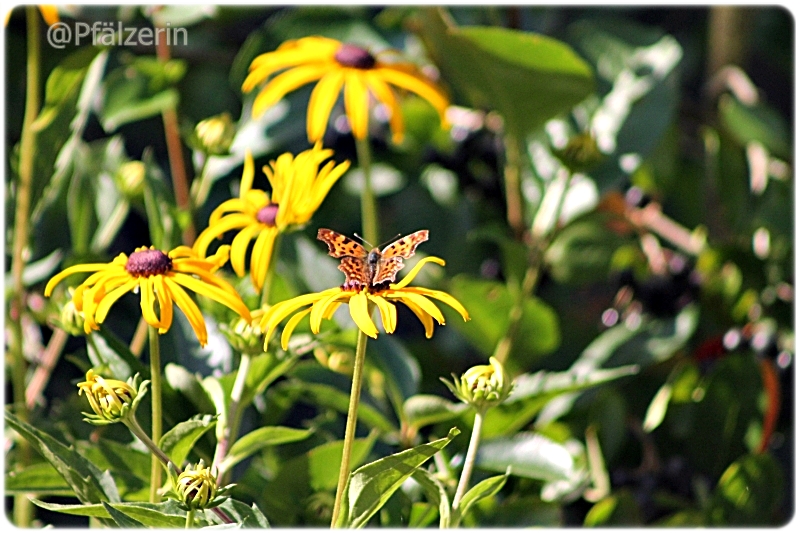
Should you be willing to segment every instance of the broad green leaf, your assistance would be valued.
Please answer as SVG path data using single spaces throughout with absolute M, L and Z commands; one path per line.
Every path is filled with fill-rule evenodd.
M 181 467 L 192 449 L 197 440 L 216 424 L 214 417 L 210 415 L 198 415 L 192 419 L 178 423 L 161 437 L 159 446 L 175 465 Z
M 124 501 L 146 501 L 149 497 L 149 493 L 151 462 L 151 453 L 133 448 L 130 444 L 124 444 L 120 442 L 103 438 L 95 442 L 81 440 L 75 443 L 75 450 L 102 470 L 108 470 L 112 474 Z
M 249 529 L 256 528 L 262 529 L 271 527 L 267 519 L 256 505 L 249 506 L 242 502 L 232 498 L 229 498 L 218 507 L 234 520 L 238 528 L 245 528 Z M 219 518 L 214 515 L 216 521 Z M 211 515 L 211 513 L 206 514 Z
M 57 495 L 62 496 L 70 496 L 75 493 L 51 463 L 41 462 L 26 467 L 17 472 L 7 468 L 4 487 L 6 494 L 19 494 L 32 493 L 41 496 Z
M 774 522 L 773 514 L 783 499 L 784 476 L 779 463 L 770 454 L 750 454 L 742 457 L 730 465 L 721 476 L 712 498 L 712 508 L 709 514 L 713 525 L 748 527 L 779 525 Z
M 171 363 L 168 363 L 164 369 L 164 376 L 167 382 L 173 390 L 180 393 L 191 401 L 199 413 L 208 413 L 214 411 L 214 406 L 208 394 L 203 388 L 200 376 L 192 373 L 182 366 Z
M 590 67 L 564 43 L 543 35 L 497 27 L 456 27 L 442 8 L 425 8 L 418 18 L 421 36 L 429 52 L 447 80 L 467 97 L 472 107 L 495 110 L 503 116 L 506 127 L 520 139 L 527 133 L 537 130 L 549 119 L 567 111 L 588 96 L 594 90 L 594 80 Z
M 146 527 L 157 528 L 183 528 L 185 524 L 185 512 L 179 506 L 177 501 L 171 500 L 156 504 L 142 502 L 132 503 L 112 503 L 80 505 L 67 505 L 44 502 L 36 499 L 32 499 L 33 503 L 42 508 L 52 511 L 73 515 L 100 518 L 111 518 L 103 504 L 110 505 L 116 510 L 141 523 Z
M 450 420 L 456 418 L 469 408 L 468 404 L 452 402 L 439 396 L 424 394 L 420 394 L 409 397 L 404 403 L 403 408 L 405 419 L 407 424 L 418 429 L 433 424 Z
M 287 427 L 275 426 L 261 427 L 236 440 L 230 449 L 225 459 L 219 466 L 221 472 L 225 472 L 254 453 L 267 446 L 282 444 L 302 440 L 311 435 L 314 429 L 298 429 Z
M 498 472 L 505 472 L 510 468 L 511 475 L 547 481 L 569 480 L 574 474 L 576 466 L 572 455 L 566 447 L 540 434 L 527 432 L 521 432 L 511 437 L 486 440 L 481 443 L 477 456 L 476 465 L 483 469 Z
M 460 431 L 456 428 L 452 428 L 447 437 L 382 458 L 357 469 L 350 475 L 337 526 L 341 527 L 358 528 L 365 527 L 370 519 L 386 502 L 392 495 L 421 465 L 447 445 Z
M 398 411 L 404 401 L 419 391 L 421 376 L 421 370 L 418 362 L 402 343 L 388 335 L 383 335 L 369 345 L 370 353 L 374 355 L 373 361 L 380 367 L 387 381 L 387 393 Z
M 593 218 L 584 218 L 569 225 L 558 232 L 554 240 L 548 248 L 545 254 L 545 260 L 549 268 L 549 272 L 558 282 L 565 283 L 580 284 L 607 280 L 613 254 L 625 241 L 615 233 L 608 230 L 601 219 Z
M 446 489 L 441 481 L 434 475 L 426 470 L 418 467 L 412 474 L 413 479 L 419 483 L 425 492 L 429 502 L 432 504 L 432 510 L 438 509 L 438 513 L 440 518 L 439 525 L 439 529 L 445 529 L 450 527 L 451 521 L 451 507 L 449 497 Z M 423 521 L 425 517 L 420 516 L 418 520 Z M 411 520 L 408 527 L 414 527 Z
M 5 420 L 9 427 L 18 433 L 26 440 L 53 466 L 72 488 L 80 501 L 87 503 L 99 502 L 103 500 L 115 502 L 121 501 L 113 480 L 108 472 L 102 472 L 93 464 L 87 460 L 72 447 L 67 447 L 48 434 L 35 428 L 20 420 L 10 412 L 6 411 Z
M 118 370 L 126 369 L 121 373 L 115 373 L 115 378 L 120 379 L 126 379 L 137 373 L 139 374 L 142 379 L 150 379 L 150 373 L 149 366 L 146 365 L 130 351 L 129 346 L 125 343 L 105 325 L 100 324 L 100 328 L 96 334 L 103 339 L 106 350 L 101 349 L 99 343 L 98 348 L 104 353 L 106 358 L 114 361 L 115 368 Z
M 492 354 L 498 342 L 506 333 L 509 323 L 509 314 L 515 299 L 504 284 L 494 281 L 471 278 L 465 275 L 458 275 L 451 281 L 449 292 L 464 305 L 470 314 L 471 320 L 467 323 L 457 319 L 451 323 L 478 349 L 487 356 Z M 535 297 L 529 297 L 524 300 L 523 313 L 508 364 L 526 369 L 542 356 L 554 351 L 560 344 L 560 329 L 558 316 L 552 308 L 542 300 Z
M 639 369 L 635 364 L 613 369 L 603 369 L 584 372 L 578 369 L 562 372 L 554 372 L 540 371 L 534 374 L 523 374 L 515 378 L 515 387 L 508 399 L 503 403 L 487 412 L 485 416 L 482 437 L 487 438 L 498 436 L 509 436 L 528 424 L 550 401 L 559 396 L 584 390 L 637 373 Z
M 454 517 L 452 522 L 451 527 L 458 527 L 462 519 L 467 513 L 471 507 L 482 499 L 492 497 L 500 491 L 505 484 L 509 475 L 508 470 L 505 474 L 488 478 L 481 481 L 468 490 L 464 495 L 459 503 L 457 512 Z
M 120 528 L 142 528 L 146 526 L 140 522 L 130 517 L 124 513 L 115 509 L 109 504 L 105 502 L 101 502 L 105 510 L 114 521 Z

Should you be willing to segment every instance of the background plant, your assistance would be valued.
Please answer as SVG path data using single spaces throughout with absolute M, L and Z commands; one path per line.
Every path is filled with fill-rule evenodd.
M 6 495 L 15 497 L 8 518 L 18 525 L 89 525 L 184 527 L 187 513 L 175 500 L 149 505 L 150 456 L 122 425 L 95 427 L 81 421 L 88 404 L 75 388 L 90 368 L 123 381 L 137 373 L 149 380 L 147 334 L 135 294 L 121 298 L 99 331 L 85 337 L 64 285 L 48 300 L 41 295 L 49 277 L 72 264 L 107 261 L 144 244 L 166 250 L 194 241 L 219 203 L 237 197 L 245 151 L 251 150 L 258 169 L 283 153 L 307 150 L 306 109 L 311 87 L 299 88 L 257 119 L 252 118 L 253 95 L 240 91 L 252 58 L 289 40 L 314 35 L 397 49 L 439 80 L 451 96 L 450 130 L 442 130 L 436 109 L 414 96 L 401 99 L 406 139 L 396 145 L 381 107 L 370 119 L 371 177 L 383 235 L 430 229 L 430 239 L 416 253 L 446 258 L 446 269 L 425 268 L 416 281 L 451 293 L 471 313 L 469 323 L 444 307 L 448 325 L 427 341 L 415 317 L 400 315 L 397 332 L 369 342 L 351 476 L 365 489 L 348 500 L 343 520 L 354 526 L 779 525 L 792 515 L 794 298 L 792 38 L 791 15 L 779 8 L 615 9 L 520 7 L 399 8 L 111 7 L 61 8 L 65 22 L 121 21 L 127 26 L 186 26 L 188 46 L 50 48 L 38 10 L 15 9 L 6 28 L 6 426 Z M 212 464 L 218 440 L 235 417 L 239 430 L 221 465 L 226 482 L 236 483 L 222 508 L 234 521 L 250 527 L 330 524 L 357 335 L 348 317 L 326 321 L 316 337 L 302 321 L 286 350 L 259 351 L 262 333 L 208 299 L 200 298 L 210 344 L 202 349 L 182 313 L 161 340 L 165 430 L 159 446 L 176 465 Z M 273 302 L 339 285 L 343 278 L 315 234 L 323 226 L 350 235 L 361 230 L 359 167 L 355 163 L 334 187 L 308 226 L 281 238 L 270 294 Z M 508 399 L 484 414 L 472 480 L 455 523 L 449 510 L 476 415 L 438 379 L 487 363 L 492 354 L 516 382 Z M 339 101 L 322 140 L 338 162 L 360 160 Z M 260 306 L 261 294 L 228 267 L 222 272 L 254 310 Z M 227 113 L 234 118 L 213 136 L 201 121 Z M 150 428 L 148 396 L 138 410 L 142 428 Z M 413 466 L 413 476 L 397 476 L 391 461 Z M 196 513 L 194 526 L 217 522 L 216 514 Z M 266 177 L 257 169 L 253 188 L 270 189 Z M 244 353 L 249 365 L 236 384 Z M 377 485 L 379 498 L 363 499 Z

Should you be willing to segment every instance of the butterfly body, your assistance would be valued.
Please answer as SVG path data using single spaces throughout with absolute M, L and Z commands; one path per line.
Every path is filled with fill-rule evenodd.
M 417 246 L 428 239 L 428 230 L 420 230 L 397 240 L 382 249 L 376 247 L 368 252 L 361 244 L 352 239 L 334 231 L 322 228 L 318 232 L 317 238 L 327 244 L 330 256 L 341 259 L 338 269 L 344 273 L 346 278 L 342 288 L 346 290 L 360 290 L 366 287 L 372 289 L 379 289 L 395 281 L 396 274 L 403 268 L 403 259 L 408 259 L 413 255 Z

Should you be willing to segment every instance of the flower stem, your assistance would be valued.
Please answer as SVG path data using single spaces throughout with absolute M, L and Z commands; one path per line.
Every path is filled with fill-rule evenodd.
M 340 508 L 350 472 L 350 462 L 355 434 L 363 373 L 367 342 L 367 335 L 359 329 L 358 334 L 354 366 L 351 388 L 341 463 L 331 523 L 331 528 L 335 527 L 340 513 Z
M 521 238 L 524 231 L 523 207 L 521 189 L 521 169 L 522 167 L 521 144 L 519 140 L 515 135 L 507 134 L 504 139 L 505 143 L 505 158 L 504 179 L 506 198 L 507 220 L 516 238 Z
M 22 321 L 26 300 L 23 272 L 25 265 L 25 254 L 29 238 L 29 219 L 36 146 L 36 131 L 32 126 L 38 115 L 40 104 L 40 33 L 38 8 L 34 5 L 27 5 L 26 10 L 27 32 L 27 65 L 26 96 L 20 144 L 19 177 L 15 192 L 16 206 L 13 240 L 13 252 L 11 265 L 13 294 L 11 301 L 11 318 L 12 334 L 11 353 L 13 360 L 11 377 L 15 410 L 18 417 L 24 421 L 28 420 L 26 404 L 26 379 L 27 365 L 24 357 Z M 25 528 L 30 527 L 32 518 L 32 505 L 26 494 L 15 496 L 14 503 L 14 519 L 16 527 Z M 24 439 L 20 439 L 18 446 L 18 463 L 23 468 L 30 463 L 31 455 L 30 446 Z
M 187 512 L 185 529 L 189 529 L 193 528 L 195 511 L 194 509 L 189 509 Z
M 231 393 L 231 398 L 222 435 L 218 440 L 212 465 L 219 472 L 217 483 L 220 486 L 224 486 L 227 482 L 230 473 L 227 471 L 221 471 L 220 466 L 226 456 L 228 451 L 237 438 L 243 410 L 241 401 L 245 388 L 247 375 L 249 371 L 251 360 L 251 355 L 242 352 L 238 369 Z
M 358 161 L 359 165 L 362 169 L 364 181 L 361 198 L 362 224 L 363 239 L 374 246 L 379 245 L 379 232 L 376 201 L 372 187 L 371 180 L 371 161 L 372 157 L 369 139 L 355 139 Z
M 148 327 L 150 351 L 151 395 L 152 416 L 151 427 L 151 433 L 153 442 L 157 445 L 161 438 L 162 434 L 162 402 L 160 349 L 157 329 L 152 326 Z M 158 491 L 162 483 L 162 468 L 158 457 L 153 455 L 151 465 L 151 476 L 150 499 L 150 503 L 158 503 L 160 499 Z
M 475 462 L 480 441 L 480 435 L 483 423 L 484 411 L 476 411 L 472 432 L 459 482 L 453 499 L 452 508 L 457 510 L 463 496 L 466 492 Z

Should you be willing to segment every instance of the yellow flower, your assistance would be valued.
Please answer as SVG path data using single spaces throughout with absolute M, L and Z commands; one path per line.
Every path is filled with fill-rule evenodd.
M 402 302 L 417 316 L 424 326 L 426 338 L 433 336 L 434 320 L 441 325 L 445 324 L 444 316 L 431 298 L 446 303 L 457 311 L 465 321 L 469 320 L 468 312 L 454 297 L 442 291 L 418 287 L 407 287 L 425 263 L 434 262 L 442 266 L 446 263 L 441 258 L 429 256 L 420 260 L 406 277 L 398 283 L 351 289 L 344 286 L 325 290 L 321 292 L 303 295 L 278 303 L 267 311 L 261 321 L 261 329 L 266 331 L 265 348 L 274 330 L 286 317 L 292 316 L 284 328 L 281 338 L 281 346 L 287 350 L 289 338 L 296 326 L 309 313 L 312 333 L 319 333 L 322 319 L 329 319 L 342 303 L 347 303 L 352 318 L 361 331 L 373 338 L 377 338 L 378 330 L 370 315 L 370 303 L 378 308 L 384 329 L 388 333 L 394 333 L 397 323 L 397 310 L 394 302 Z
M 295 157 L 288 153 L 283 154 L 263 168 L 272 188 L 271 196 L 265 191 L 252 188 L 254 173 L 254 164 L 250 151 L 246 153 L 239 197 L 228 200 L 219 205 L 212 213 L 209 220 L 209 227 L 200 234 L 194 244 L 194 248 L 202 257 L 214 239 L 233 229 L 240 230 L 231 243 L 231 265 L 239 277 L 245 276 L 245 257 L 250 241 L 255 239 L 250 261 L 251 279 L 256 290 L 261 291 L 271 258 L 273 245 L 277 234 L 285 231 L 291 226 L 306 224 L 323 201 L 330 189 L 349 167 L 350 163 L 346 161 L 338 165 L 329 160 L 322 168 L 318 167 L 333 155 L 333 150 L 322 149 L 318 142 L 313 148 L 302 152 Z
M 59 22 L 58 6 L 54 5 L 37 5 L 38 8 L 46 24 L 50 26 Z M 8 25 L 13 9 L 12 9 L 7 12 L 5 19 L 5 26 L 9 26 Z
M 84 313 L 84 329 L 87 334 L 97 329 L 105 319 L 112 305 L 126 293 L 138 290 L 141 296 L 141 310 L 145 321 L 161 333 L 165 333 L 171 326 L 173 318 L 173 302 L 184 313 L 202 345 L 207 344 L 207 332 L 203 315 L 183 287 L 208 297 L 230 308 L 246 318 L 250 318 L 250 312 L 234 288 L 224 280 L 212 274 L 228 260 L 229 246 L 222 246 L 214 256 L 202 259 L 190 247 L 180 246 L 167 253 L 152 248 L 139 247 L 129 256 L 121 252 L 111 263 L 82 264 L 69 267 L 52 278 L 46 286 L 44 294 L 49 297 L 54 287 L 65 278 L 73 274 L 83 272 L 94 272 L 74 292 L 73 301 L 77 310 Z M 160 309 L 160 318 L 155 311 L 156 300 Z
M 415 65 L 405 62 L 389 62 L 373 55 L 368 51 L 358 46 L 319 36 L 313 36 L 285 42 L 275 51 L 259 55 L 250 65 L 250 72 L 243 84 L 243 92 L 249 92 L 276 73 L 283 71 L 266 84 L 254 101 L 253 116 L 258 116 L 290 92 L 306 84 L 319 80 L 310 97 L 307 114 L 307 133 L 310 143 L 322 140 L 332 108 L 343 87 L 345 109 L 354 137 L 361 140 L 367 138 L 370 94 L 390 110 L 389 123 L 395 143 L 402 141 L 404 127 L 400 107 L 393 86 L 415 93 L 432 104 L 439 114 L 444 128 L 448 124 L 444 112 L 450 103 L 443 90 L 429 79 Z

